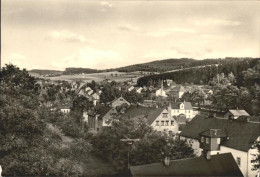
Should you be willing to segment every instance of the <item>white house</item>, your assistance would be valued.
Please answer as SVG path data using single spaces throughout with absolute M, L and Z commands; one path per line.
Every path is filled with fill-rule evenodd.
M 185 87 L 180 87 L 178 95 L 180 99 L 181 97 L 182 99 L 182 95 L 187 91 L 183 88 Z
M 141 87 L 137 88 L 136 91 L 138 93 L 142 93 L 140 92 L 144 89 Z
M 190 102 L 187 102 L 183 101 L 185 102 L 180 102 L 178 103 L 174 102 L 170 103 L 169 107 L 171 110 L 171 115 L 173 116 L 177 116 L 181 114 L 187 115 L 186 116 L 187 119 L 191 119 L 197 115 L 199 113 L 194 111 L 193 112 L 193 108 Z
M 187 141 L 194 150 L 197 156 L 201 155 L 203 147 L 211 148 L 211 155 L 219 153 L 221 154 L 230 152 L 233 156 L 237 163 L 241 171 L 245 177 L 252 177 L 256 176 L 259 170 L 252 170 L 254 164 L 250 161 L 256 158 L 253 156 L 259 152 L 254 148 L 254 143 L 259 140 L 260 134 L 260 122 L 252 122 L 248 119 L 226 119 L 215 117 L 210 117 L 203 115 L 198 115 L 189 122 L 180 134 L 180 138 Z
M 129 93 L 130 92 L 135 89 L 134 86 L 130 86 L 128 89 Z
M 171 134 L 177 134 L 179 129 L 178 123 L 176 121 L 171 115 L 171 111 L 167 109 L 163 108 L 158 108 L 156 109 L 152 109 L 154 110 L 150 111 L 147 117 L 148 123 L 150 125 L 156 130 L 160 132 L 165 132 Z

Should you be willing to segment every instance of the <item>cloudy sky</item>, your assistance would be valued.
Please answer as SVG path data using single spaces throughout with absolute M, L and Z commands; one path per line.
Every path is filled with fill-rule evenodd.
M 260 57 L 260 1 L 144 1 L 113 1 L 61 0 L 57 1 L 45 0 L 2 0 L 1 19 L 2 30 L 1 53 L 1 59 L 2 65 L 9 62 L 28 69 L 57 69 L 62 70 L 67 67 L 80 67 L 100 69 L 111 68 L 161 59 L 186 57 L 198 59 L 230 57 Z

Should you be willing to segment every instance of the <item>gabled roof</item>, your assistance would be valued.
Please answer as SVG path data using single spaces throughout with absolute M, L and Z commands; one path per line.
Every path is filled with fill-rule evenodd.
M 229 112 L 235 116 L 243 116 L 241 115 L 249 116 L 249 114 L 244 110 L 229 110 Z
M 156 119 L 165 109 L 166 108 L 155 108 L 157 109 L 152 109 L 154 110 L 150 111 L 147 117 L 148 124 L 151 125 Z
M 134 117 L 139 116 L 147 116 L 149 112 L 153 110 L 153 108 L 149 108 L 140 106 L 135 106 L 131 105 L 125 112 L 124 116 Z
M 111 103 L 113 103 L 119 99 L 123 99 L 125 101 L 130 104 L 126 99 L 121 96 L 119 98 L 115 98 Z
M 190 102 L 171 102 L 171 108 L 174 109 L 180 109 L 180 104 L 183 103 L 184 105 L 184 109 L 188 110 L 193 109 L 193 108 Z
M 228 137 L 221 145 L 232 148 L 240 150 L 247 152 L 251 147 L 255 141 L 260 135 L 260 123 L 257 123 L 243 122 L 235 120 L 231 121 L 226 119 L 214 118 L 208 118 L 207 116 L 203 115 L 197 115 L 186 125 L 185 129 L 181 132 L 180 136 L 187 137 L 199 140 L 200 138 L 199 134 L 209 129 L 221 129 L 225 131 Z
M 192 158 L 183 159 L 175 160 L 171 160 L 169 166 L 165 166 L 162 162 L 160 163 L 156 163 L 144 165 L 130 167 L 131 174 L 134 176 L 231 176 L 242 177 L 243 175 L 238 166 L 231 153 L 225 153 L 223 154 L 212 155 L 210 160 L 208 160 L 203 156 Z
M 100 116 L 101 118 L 105 116 L 112 108 L 113 107 L 103 106 L 101 107 L 99 107 L 97 111 L 97 113 L 99 114 L 99 118 Z

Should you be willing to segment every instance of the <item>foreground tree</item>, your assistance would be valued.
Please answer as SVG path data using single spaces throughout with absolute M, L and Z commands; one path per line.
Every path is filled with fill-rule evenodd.
M 39 109 L 38 98 L 38 89 L 35 85 L 35 79 L 29 75 L 26 70 L 22 70 L 12 65 L 6 65 L 0 73 L 0 90 L 1 94 L 0 99 L 0 158 L 0 163 L 3 169 L 3 176 L 45 176 L 49 175 L 56 176 L 69 176 L 78 175 L 80 172 L 73 164 L 70 160 L 66 160 L 65 164 L 57 154 L 58 150 L 57 148 L 60 146 L 60 137 L 56 134 L 48 129 L 46 123 L 38 117 L 37 109 Z
M 119 116 L 112 118 L 110 123 L 112 126 L 104 129 L 96 136 L 93 139 L 93 148 L 95 152 L 103 157 L 105 157 L 113 163 L 118 170 L 126 169 L 127 165 L 127 157 L 128 151 L 130 154 L 129 160 L 131 165 L 138 165 L 157 162 L 161 161 L 163 157 L 164 150 L 164 146 L 168 143 L 166 140 L 167 135 L 163 135 L 158 132 L 154 131 L 152 127 L 147 124 L 146 118 L 142 117 L 129 118 L 129 117 Z M 176 141 L 171 139 L 170 143 L 172 147 L 171 150 L 171 158 L 175 159 L 178 158 L 190 157 L 193 156 L 193 150 L 189 147 L 182 141 Z M 129 147 L 128 143 L 121 142 L 120 139 L 126 139 L 124 138 L 136 139 L 140 139 L 140 141 L 135 143 Z

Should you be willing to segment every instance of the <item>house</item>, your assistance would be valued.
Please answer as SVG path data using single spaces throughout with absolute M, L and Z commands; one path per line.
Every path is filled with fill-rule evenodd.
M 250 119 L 245 119 L 241 118 L 235 119 L 228 119 L 216 117 L 211 117 L 204 115 L 197 115 L 185 127 L 180 134 L 180 138 L 187 141 L 194 150 L 197 155 L 200 156 L 202 152 L 202 148 L 211 148 L 211 155 L 218 153 L 220 154 L 225 153 L 232 153 L 232 154 L 244 176 L 247 177 L 255 176 L 260 170 L 252 170 L 254 164 L 250 161 L 255 158 L 253 154 L 257 154 L 258 152 L 253 146 L 256 141 L 260 139 L 260 122 L 251 122 Z
M 131 104 L 127 101 L 121 96 L 119 98 L 115 98 L 111 103 L 111 106 L 114 108 L 123 104 L 125 104 L 129 105 Z
M 225 176 L 242 177 L 243 175 L 240 170 L 235 161 L 231 153 L 225 153 L 221 154 L 212 155 L 209 160 L 207 157 L 203 156 L 183 159 L 173 160 L 166 160 L 166 157 L 163 163 L 162 162 L 143 165 L 135 166 L 130 167 L 130 171 L 132 176 L 209 176 Z
M 170 110 L 169 110 L 165 108 L 154 108 L 138 106 L 131 106 L 125 111 L 124 116 L 131 117 L 144 117 L 147 119 L 147 123 L 155 129 L 153 130 L 156 130 L 160 132 L 165 132 L 169 134 L 177 134 L 178 132 L 178 125 L 174 118 L 171 115 Z
M 130 92 L 135 89 L 134 86 L 130 86 L 128 89 L 129 93 Z
M 157 90 L 156 91 L 156 96 L 158 96 L 167 97 L 166 93 L 163 88 L 163 82 L 161 82 L 161 88 Z
M 86 87 L 85 90 L 86 92 L 93 89 L 89 88 L 91 87 Z
M 136 89 L 137 94 L 138 93 L 141 93 L 143 89 L 144 88 L 140 87 Z
M 183 88 L 185 87 L 180 87 L 178 94 L 179 98 L 182 98 L 182 95 L 187 91 Z
M 168 79 L 164 80 L 166 81 L 167 86 L 172 86 L 170 85 L 174 84 L 173 80 Z
M 65 114 L 66 114 L 70 113 L 71 109 L 71 104 L 65 104 L 60 106 L 60 111 Z
M 193 108 L 190 102 L 185 102 L 185 101 L 183 102 L 171 102 L 169 105 L 169 109 L 171 109 L 171 115 L 174 116 L 179 116 L 180 114 L 184 114 L 188 120 L 192 119 L 197 114 L 199 113 L 194 111 L 193 112 Z
M 92 89 L 87 91 L 86 90 L 87 95 L 89 95 L 93 94 L 94 91 Z
M 72 90 L 76 89 L 77 87 L 77 83 L 76 82 L 72 82 L 71 84 L 72 88 Z
M 240 116 L 249 116 L 249 114 L 244 110 L 240 110 L 236 109 L 238 110 L 230 110 L 226 113 L 224 117 L 227 119 L 232 118 L 236 119 Z
M 152 126 L 153 128 L 159 132 L 165 132 L 171 135 L 172 134 L 177 134 L 179 130 L 178 124 L 177 124 L 175 120 L 171 115 L 171 111 L 165 108 L 157 108 L 152 110 L 148 113 L 147 119 L 148 123 L 148 124 Z
M 97 92 L 96 92 L 91 95 L 93 98 L 93 103 L 95 106 L 100 99 L 100 94 Z

